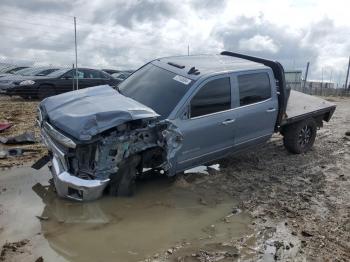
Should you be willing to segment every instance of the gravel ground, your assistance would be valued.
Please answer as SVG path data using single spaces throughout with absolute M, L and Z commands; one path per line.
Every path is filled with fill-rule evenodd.
M 350 99 L 336 98 L 328 98 L 337 104 L 337 108 L 331 121 L 319 130 L 313 149 L 306 154 L 296 155 L 287 152 L 284 148 L 281 135 L 274 135 L 270 142 L 256 151 L 226 158 L 220 161 L 221 172 L 203 178 L 205 183 L 196 184 L 196 187 L 204 187 L 208 190 L 215 190 L 226 191 L 241 204 L 238 207 L 252 215 L 255 234 L 244 238 L 238 243 L 231 243 L 239 250 L 247 246 L 251 241 L 256 242 L 248 261 L 350 261 L 350 136 L 346 135 L 350 129 Z M 163 258 L 149 259 L 145 261 L 230 261 L 235 260 L 221 249 L 207 250 L 205 246 L 197 246 L 188 251 L 169 254 L 165 252 Z
M 178 246 L 174 249 L 168 250 L 144 261 L 230 261 L 238 259 L 240 248 L 254 241 L 254 246 L 248 260 L 313 261 L 350 261 L 350 136 L 346 135 L 350 128 L 350 98 L 330 98 L 338 105 L 332 120 L 319 130 L 313 149 L 306 154 L 296 155 L 288 153 L 283 147 L 281 135 L 274 135 L 270 142 L 264 146 L 252 152 L 226 158 L 220 161 L 220 172 L 214 170 L 207 175 L 189 175 L 179 178 L 180 182 L 184 182 L 195 189 L 227 192 L 239 204 L 237 208 L 252 214 L 254 234 L 241 239 L 239 243 L 233 243 L 237 251 L 234 255 L 218 248 L 224 243 L 218 243 L 216 247 L 209 247 L 198 245 L 189 247 Z M 37 103 L 24 101 L 20 99 L 0 97 L 0 121 L 6 120 L 14 124 L 12 128 L 0 134 L 2 136 L 18 134 L 26 130 L 35 130 L 37 136 L 38 131 L 34 123 L 36 107 Z M 0 167 L 6 167 L 31 163 L 42 155 L 44 151 L 43 147 L 39 143 L 23 147 L 39 150 L 34 154 L 30 154 L 15 158 L 0 159 Z

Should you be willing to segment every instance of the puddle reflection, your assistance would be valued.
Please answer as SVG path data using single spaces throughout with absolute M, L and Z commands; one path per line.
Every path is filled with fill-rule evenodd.
M 116 261 L 137 261 L 153 254 L 167 249 L 176 243 L 185 239 L 189 241 L 207 236 L 204 229 L 216 221 L 218 221 L 231 212 L 233 203 L 214 192 L 199 192 L 190 188 L 182 188 L 177 186 L 168 179 L 159 178 L 154 181 L 144 181 L 135 196 L 131 198 L 123 198 L 105 197 L 97 201 L 86 203 L 73 202 L 58 198 L 51 187 L 44 187 L 39 184 L 33 185 L 33 190 L 41 198 L 45 205 L 41 216 L 49 218 L 41 222 L 43 235 L 48 241 L 50 246 L 57 252 L 69 261 Z M 246 218 L 237 217 L 237 228 L 242 228 L 241 224 Z M 198 199 L 205 199 L 205 205 L 199 203 Z

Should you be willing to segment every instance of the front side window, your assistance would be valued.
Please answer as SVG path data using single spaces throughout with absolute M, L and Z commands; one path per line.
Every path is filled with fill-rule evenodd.
M 217 79 L 209 82 L 204 85 L 193 98 L 191 102 L 191 117 L 195 117 L 205 115 L 222 111 L 227 110 L 231 108 L 231 91 L 230 80 L 229 76 L 224 78 Z
M 63 74 L 62 78 L 65 79 L 73 79 L 73 78 L 75 74 L 73 70 L 71 70 L 67 72 L 64 74 Z
M 271 88 L 270 81 L 269 77 L 267 73 L 254 73 L 250 74 L 238 75 L 238 82 L 240 101 L 240 106 L 248 105 L 254 103 L 258 102 L 263 101 L 271 97 Z

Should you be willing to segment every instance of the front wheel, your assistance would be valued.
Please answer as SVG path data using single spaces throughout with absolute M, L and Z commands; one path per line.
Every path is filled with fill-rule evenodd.
M 311 118 L 286 127 L 283 133 L 284 135 L 283 141 L 285 146 L 287 150 L 293 153 L 298 154 L 304 153 L 310 150 L 314 143 L 316 137 L 317 127 L 315 120 Z
M 119 165 L 119 169 L 116 174 L 113 174 L 110 178 L 109 188 L 108 190 L 110 195 L 115 196 L 133 196 L 135 189 L 135 181 L 137 172 L 137 168 L 140 162 L 141 158 L 139 155 L 135 155 L 126 159 Z

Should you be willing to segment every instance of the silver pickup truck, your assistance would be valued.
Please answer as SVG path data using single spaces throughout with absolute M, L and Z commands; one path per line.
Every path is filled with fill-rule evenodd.
M 286 149 L 294 153 L 305 153 L 312 147 L 318 127 L 322 127 L 323 121 L 329 121 L 335 109 L 335 105 L 319 98 L 292 91 L 286 86 L 283 68 L 278 62 L 226 51 L 218 55 L 181 56 L 157 59 L 146 64 L 136 71 L 115 89 L 109 86 L 98 86 L 71 92 L 47 98 L 41 102 L 38 108 L 38 122 L 41 128 L 42 138 L 48 149 L 48 155 L 32 166 L 39 169 L 49 161 L 55 187 L 59 196 L 81 201 L 98 199 L 103 193 L 114 195 L 130 195 L 133 191 L 136 176 L 152 170 L 172 176 L 187 169 L 245 150 L 254 148 L 268 140 L 274 132 L 281 132 Z

